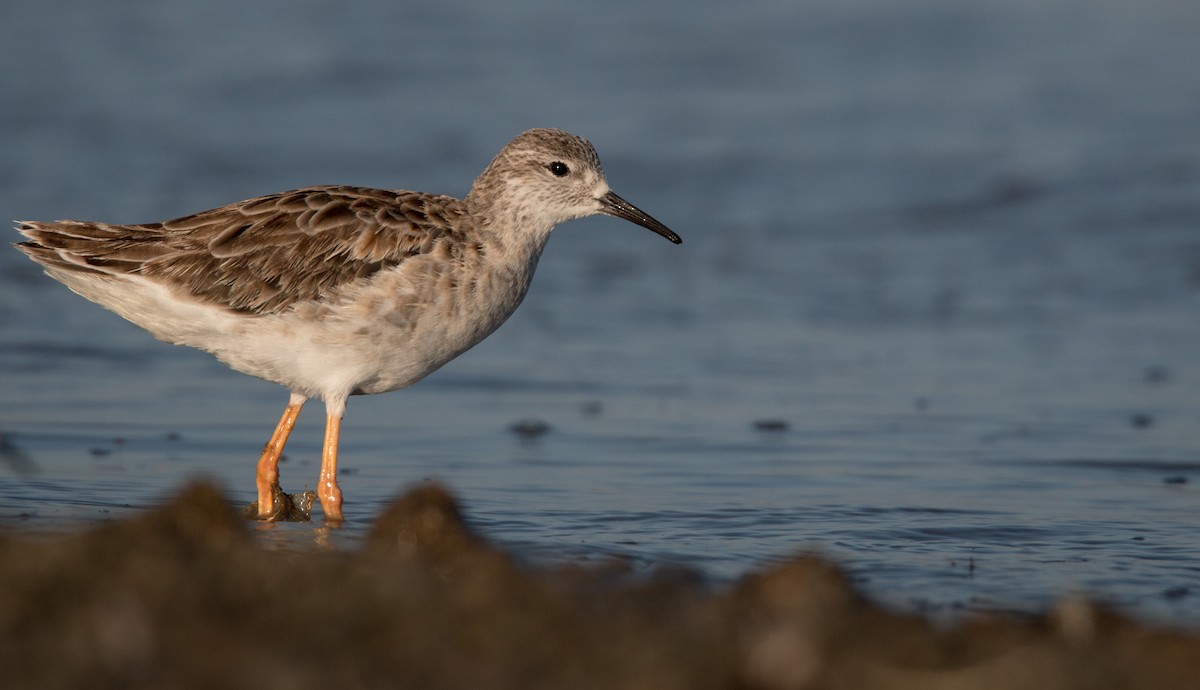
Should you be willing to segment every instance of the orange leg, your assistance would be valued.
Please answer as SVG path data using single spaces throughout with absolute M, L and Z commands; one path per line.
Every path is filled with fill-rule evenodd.
M 340 412 L 331 411 L 327 415 L 327 422 L 318 487 L 318 496 L 320 500 L 326 521 L 339 522 L 343 520 L 342 505 L 342 494 L 337 482 L 337 459 L 341 418 Z
M 278 464 L 285 445 L 294 427 L 297 418 L 305 401 L 304 397 L 293 394 L 271 438 L 265 446 L 257 466 L 256 482 L 258 498 L 258 518 L 263 519 L 273 518 L 277 508 L 274 504 L 274 493 L 279 481 Z

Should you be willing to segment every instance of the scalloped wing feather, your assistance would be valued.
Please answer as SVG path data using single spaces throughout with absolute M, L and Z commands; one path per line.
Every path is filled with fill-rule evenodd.
M 73 221 L 22 223 L 18 229 L 32 241 L 18 245 L 37 262 L 63 270 L 111 274 L 136 274 L 168 284 L 172 289 L 209 303 L 242 312 L 261 314 L 279 313 L 299 302 L 314 300 L 404 262 L 405 258 L 429 252 L 445 241 L 462 242 L 472 226 L 463 202 L 447 196 L 342 186 L 304 188 L 255 198 L 161 223 L 127 226 Z

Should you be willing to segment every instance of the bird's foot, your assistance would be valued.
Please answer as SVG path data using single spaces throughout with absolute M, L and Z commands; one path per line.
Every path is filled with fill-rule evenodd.
M 243 509 L 243 516 L 248 519 L 274 522 L 279 521 L 306 522 L 311 520 L 313 507 L 317 499 L 317 494 L 313 491 L 307 490 L 297 494 L 288 494 L 283 491 L 279 484 L 275 483 L 272 487 L 272 509 L 266 514 L 260 514 L 257 500 L 252 502 Z

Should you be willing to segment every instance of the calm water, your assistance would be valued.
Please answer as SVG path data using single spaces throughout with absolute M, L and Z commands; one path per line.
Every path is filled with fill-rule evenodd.
M 448 482 L 484 533 L 533 559 L 624 557 L 694 566 L 721 580 L 805 549 L 838 558 L 875 598 L 913 610 L 1035 609 L 1082 591 L 1149 619 L 1194 627 L 1200 614 L 1200 36 L 1200 5 L 1192 0 L 1105 3 L 1031 0 L 699 3 L 689 14 L 646 2 L 569 10 L 545 2 L 451 3 L 414 11 L 393 3 L 209 2 L 183 8 L 136 0 L 116 5 L 77 2 L 51 12 L 32 4 L 8 6 L 0 30 L 0 204 L 6 217 L 149 222 L 299 185 L 345 183 L 460 194 L 505 141 L 529 126 L 562 126 L 594 140 L 616 190 L 685 236 L 681 248 L 613 219 L 585 219 L 559 228 L 524 306 L 498 334 L 411 390 L 351 401 L 342 437 L 349 524 L 335 539 L 351 546 L 394 494 L 425 477 Z M 15 250 L 0 253 L 0 525 L 57 532 L 143 511 L 198 474 L 218 479 L 240 502 L 252 499 L 254 460 L 287 399 L 283 389 L 228 371 L 205 354 L 164 345 L 47 279 Z M 291 491 L 315 484 L 323 414 L 317 404 L 303 414 L 282 472 Z M 320 536 L 311 524 L 263 529 L 264 541 L 303 542 Z M 531 441 L 508 430 L 518 420 L 541 420 L 551 431 Z

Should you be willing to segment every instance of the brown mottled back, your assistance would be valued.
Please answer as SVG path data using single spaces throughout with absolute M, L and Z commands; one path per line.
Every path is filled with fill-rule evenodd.
M 55 270 L 140 275 L 162 282 L 206 302 L 239 311 L 263 314 L 279 313 L 297 302 L 317 299 L 335 289 L 401 263 L 407 257 L 427 253 L 443 241 L 462 242 L 473 226 L 462 201 L 446 196 L 342 186 L 309 187 L 256 198 L 162 223 L 124 226 L 73 221 L 22 223 L 19 229 L 30 241 L 17 245 L 38 262 Z

